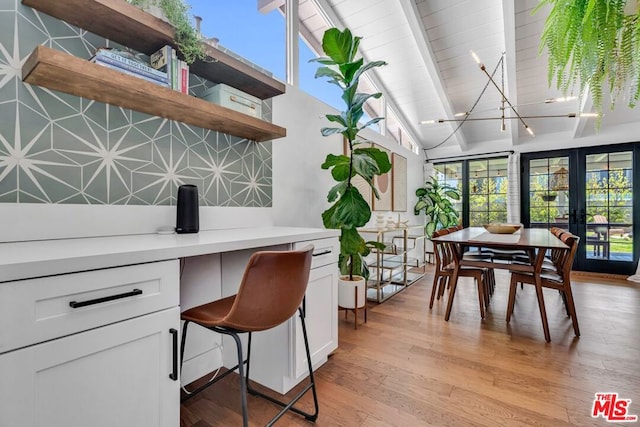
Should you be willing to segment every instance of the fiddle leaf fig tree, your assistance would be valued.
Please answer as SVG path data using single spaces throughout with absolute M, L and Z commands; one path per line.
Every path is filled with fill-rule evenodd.
M 414 207 L 414 214 L 417 215 L 423 210 L 428 219 L 425 229 L 426 236 L 430 238 L 435 230 L 446 228 L 457 224 L 459 220 L 459 215 L 452 203 L 450 199 L 456 200 L 460 200 L 460 193 L 457 188 L 445 184 L 441 184 L 434 176 L 430 180 L 426 181 L 425 186 L 416 190 L 416 194 L 418 201 Z
M 387 153 L 376 148 L 364 146 L 358 136 L 360 131 L 384 119 L 379 117 L 362 124 L 360 122 L 364 115 L 363 106 L 368 99 L 382 97 L 381 93 L 368 94 L 357 92 L 360 77 L 368 70 L 385 65 L 385 61 L 364 62 L 363 58 L 356 58 L 361 37 L 353 37 L 349 29 L 342 31 L 332 27 L 324 33 L 322 44 L 323 50 L 327 56 L 312 60 L 321 64 L 316 73 L 315 78 L 325 77 L 329 78 L 329 82 L 341 88 L 345 109 L 339 114 L 328 114 L 325 118 L 336 126 L 321 128 L 322 136 L 341 134 L 348 143 L 348 154 L 328 154 L 321 168 L 330 170 L 332 176 L 337 183 L 330 189 L 327 199 L 332 205 L 321 214 L 325 228 L 341 230 L 339 265 L 342 274 L 349 276 L 349 280 L 353 280 L 354 275 L 368 278 L 369 272 L 364 257 L 368 255 L 373 247 L 384 249 L 384 245 L 376 242 L 366 242 L 356 228 L 366 225 L 371 216 L 371 208 L 360 192 L 353 184 L 353 178 L 359 176 L 371 187 L 376 198 L 380 196 L 374 185 L 374 176 L 386 173 L 392 168 Z

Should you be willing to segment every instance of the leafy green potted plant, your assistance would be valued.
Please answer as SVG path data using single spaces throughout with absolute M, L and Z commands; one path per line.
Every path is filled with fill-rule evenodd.
M 630 0 L 602 1 L 593 0 L 587 1 L 541 0 L 534 10 L 536 12 L 546 5 L 552 5 L 546 21 L 541 39 L 540 49 L 546 46 L 549 54 L 548 63 L 549 84 L 555 75 L 558 88 L 565 93 L 575 84 L 579 83 L 581 97 L 588 89 L 592 96 L 594 107 L 598 113 L 602 113 L 603 87 L 607 83 L 613 100 L 629 87 L 628 102 L 630 107 L 634 107 L 640 96 L 640 37 L 638 37 L 638 22 L 640 22 L 640 3 L 634 1 L 632 5 Z
M 362 295 L 353 307 L 344 304 L 339 299 L 341 307 L 350 308 L 358 308 L 364 305 L 365 280 L 370 275 L 364 258 L 375 247 L 381 250 L 385 247 L 377 242 L 366 242 L 356 228 L 366 225 L 371 216 L 371 207 L 351 181 L 358 175 L 371 186 L 374 196 L 379 198 L 379 194 L 373 183 L 374 176 L 386 173 L 392 168 L 387 153 L 373 147 L 365 147 L 357 134 L 369 126 L 378 122 L 384 118 L 374 118 L 363 124 L 359 123 L 364 115 L 363 106 L 368 99 L 382 97 L 381 93 L 368 94 L 357 92 L 360 77 L 368 70 L 385 65 L 385 61 L 364 62 L 363 58 L 356 58 L 361 37 L 353 37 L 349 29 L 342 31 L 332 27 L 324 33 L 322 44 L 323 50 L 327 56 L 313 60 L 323 65 L 318 68 L 315 78 L 328 77 L 330 83 L 341 87 L 345 110 L 338 114 L 330 114 L 325 117 L 337 127 L 325 127 L 320 130 L 323 136 L 341 134 L 348 143 L 348 154 L 328 154 L 321 168 L 330 170 L 332 176 L 337 183 L 328 193 L 328 202 L 333 204 L 321 214 L 325 228 L 341 230 L 340 243 L 339 268 L 343 277 L 341 283 L 357 281 L 356 291 L 344 291 L 345 295 Z
M 139 7 L 145 10 L 154 8 L 159 8 L 167 19 L 168 22 L 174 27 L 175 33 L 175 41 L 187 64 L 192 64 L 196 59 L 204 60 L 206 57 L 199 34 L 192 24 L 189 12 L 190 6 L 182 0 L 126 0 L 131 4 Z
M 418 215 L 423 209 L 428 219 L 425 228 L 425 232 L 428 238 L 431 238 L 433 232 L 439 229 L 449 227 L 457 224 L 459 220 L 459 216 L 450 199 L 456 200 L 460 200 L 460 193 L 457 188 L 439 182 L 437 178 L 433 177 L 425 182 L 425 186 L 417 189 L 416 194 L 418 201 L 414 207 L 414 214 Z

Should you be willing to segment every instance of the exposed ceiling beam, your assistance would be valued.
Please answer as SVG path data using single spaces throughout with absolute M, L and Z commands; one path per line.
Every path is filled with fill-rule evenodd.
M 516 65 L 516 47 L 515 24 L 515 8 L 513 0 L 502 0 L 503 20 L 505 51 L 506 94 L 513 105 L 518 105 L 517 92 Z M 510 127 L 511 139 L 511 146 L 517 145 L 519 138 L 519 123 L 516 121 L 509 121 L 508 126 Z
M 421 139 L 417 137 L 417 134 L 413 125 L 408 123 L 401 110 L 396 105 L 385 86 L 378 77 L 375 69 L 367 71 L 367 75 L 380 92 L 384 93 L 387 105 L 396 113 L 398 120 L 412 139 L 418 144 L 420 144 Z M 309 0 L 315 3 L 317 7 L 322 13 L 326 21 L 330 23 L 333 27 L 344 29 L 345 27 L 344 23 L 329 3 L 328 0 Z M 366 62 L 371 61 L 361 49 L 359 50 Z
M 439 101 L 447 117 L 454 117 L 455 111 L 445 89 L 443 79 L 441 75 L 425 28 L 414 0 L 409 1 L 403 0 L 398 0 L 418 47 L 421 54 L 421 58 L 427 69 L 428 75 L 431 79 L 439 99 Z M 465 151 L 468 147 L 462 127 L 453 135 L 462 151 Z M 451 131 L 454 132 L 457 127 L 456 123 L 450 123 Z
M 265 14 L 266 14 L 284 5 L 285 1 L 286 0 L 258 0 L 257 3 L 257 7 L 259 12 Z
M 308 29 L 305 25 L 299 25 L 298 29 L 303 41 L 312 52 L 319 56 L 323 54 L 322 44 L 322 40 L 317 40 L 314 35 L 312 31 Z M 320 15 L 328 27 L 332 25 L 329 19 L 323 11 L 319 9 L 320 6 L 316 4 L 316 7 Z M 271 1 L 283 3 L 279 8 L 281 15 L 286 17 L 285 6 L 284 4 L 286 0 L 268 0 Z M 261 1 L 268 1 L 266 0 L 258 0 Z
M 578 115 L 575 122 L 572 134 L 572 139 L 582 138 L 584 131 L 589 119 Z M 578 112 L 580 113 L 587 112 L 591 112 L 593 105 L 593 101 L 587 86 L 584 93 L 586 94 L 583 97 L 580 108 Z

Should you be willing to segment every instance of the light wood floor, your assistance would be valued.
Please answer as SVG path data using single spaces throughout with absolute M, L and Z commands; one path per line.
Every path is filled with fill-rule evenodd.
M 352 313 L 347 322 L 339 315 L 339 349 L 316 373 L 320 403 L 318 426 L 512 426 L 612 425 L 599 418 L 590 417 L 595 392 L 618 392 L 621 398 L 632 399 L 629 413 L 640 415 L 640 284 L 604 279 L 576 278 L 573 286 L 582 337 L 575 338 L 570 319 L 566 317 L 559 293 L 550 290 L 545 293 L 552 343 L 545 343 L 533 287 L 518 289 L 515 311 L 509 326 L 505 321 L 509 274 L 498 272 L 496 289 L 485 321 L 480 319 L 476 293 L 471 279 L 461 278 L 450 321 L 444 322 L 445 301 L 437 301 L 432 311 L 428 306 L 432 278 L 431 274 L 381 305 L 370 305 L 367 323 L 354 330 Z M 232 375 L 184 404 L 181 409 L 181 426 L 207 427 L 241 425 L 237 376 Z M 251 425 L 264 425 L 277 410 L 265 401 L 249 397 Z M 285 415 L 277 425 L 311 425 L 295 415 Z M 310 399 L 305 398 L 301 406 L 311 409 Z

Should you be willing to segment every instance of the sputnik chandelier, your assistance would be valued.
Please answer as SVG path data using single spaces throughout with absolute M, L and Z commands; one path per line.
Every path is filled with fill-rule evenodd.
M 469 51 L 481 70 L 485 74 L 488 79 L 484 87 L 479 95 L 470 109 L 464 112 L 456 113 L 453 118 L 447 119 L 442 119 L 423 120 L 419 124 L 427 124 L 451 122 L 458 122 L 460 123 L 445 140 L 430 149 L 435 148 L 443 144 L 455 134 L 465 122 L 474 121 L 500 120 L 501 131 L 506 131 L 506 120 L 517 120 L 522 124 L 524 128 L 531 136 L 535 136 L 531 127 L 527 124 L 526 119 L 534 119 L 555 118 L 598 117 L 598 113 L 576 113 L 537 115 L 520 115 L 517 108 L 527 105 L 542 103 L 550 104 L 548 103 L 564 102 L 576 99 L 578 97 L 572 97 L 552 98 L 539 102 L 517 105 L 513 105 L 506 96 L 504 84 L 504 63 L 505 53 L 503 52 L 492 73 L 489 73 L 474 51 Z M 501 97 L 500 106 L 496 109 L 480 111 L 473 111 L 486 91 L 489 85 L 493 85 L 499 93 Z M 488 111 L 499 111 L 501 115 L 492 117 L 472 117 L 472 114 L 484 113 Z M 501 83 L 499 86 L 494 77 L 499 68 L 501 72 Z M 507 110 L 513 113 L 510 115 L 506 114 Z

